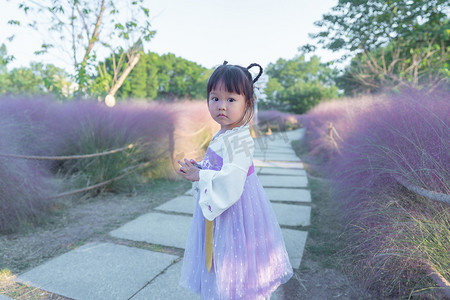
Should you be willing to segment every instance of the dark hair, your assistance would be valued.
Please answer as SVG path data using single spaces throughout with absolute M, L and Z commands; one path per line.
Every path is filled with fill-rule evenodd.
M 244 95 L 246 103 L 244 114 L 241 121 L 245 119 L 245 124 L 249 123 L 253 116 L 254 112 L 254 84 L 263 73 L 263 69 L 260 65 L 253 63 L 246 68 L 236 65 L 228 65 L 226 60 L 222 65 L 216 68 L 210 77 L 207 84 L 207 92 L 208 106 L 209 102 L 210 92 L 219 84 L 223 84 L 228 93 L 236 93 L 240 95 Z M 253 79 L 249 69 L 256 66 L 260 68 L 259 74 Z

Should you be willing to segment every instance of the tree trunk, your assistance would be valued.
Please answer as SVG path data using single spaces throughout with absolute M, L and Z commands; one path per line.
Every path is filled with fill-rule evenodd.
M 128 75 L 134 67 L 138 62 L 140 58 L 140 53 L 135 54 L 137 55 L 132 55 L 128 64 L 119 78 L 113 85 L 110 90 L 109 89 L 108 95 L 114 96 L 115 94 L 121 86 Z

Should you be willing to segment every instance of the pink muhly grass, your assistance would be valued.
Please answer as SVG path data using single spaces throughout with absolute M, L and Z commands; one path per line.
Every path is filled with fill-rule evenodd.
M 406 90 L 399 94 L 358 99 L 339 100 L 318 105 L 300 119 L 306 126 L 306 139 L 312 158 L 321 161 L 320 170 L 332 179 L 332 194 L 334 199 L 342 204 L 342 214 L 349 223 L 347 234 L 351 243 L 349 248 L 357 260 L 354 269 L 367 286 L 379 291 L 384 296 L 404 296 L 421 286 L 430 284 L 424 270 L 432 266 L 449 279 L 450 258 L 441 253 L 450 250 L 449 232 L 438 229 L 449 225 L 450 206 L 412 194 L 399 183 L 399 178 L 426 190 L 448 195 L 450 191 L 449 155 L 450 143 L 449 97 L 443 92 L 427 93 L 423 91 Z M 431 227 L 426 234 L 417 228 Z
M 32 225 L 40 221 L 44 212 L 48 209 L 51 203 L 48 198 L 56 189 L 55 183 L 51 180 L 49 172 L 38 162 L 29 160 L 22 160 L 10 158 L 0 157 L 0 232 L 7 233 L 16 230 L 18 226 L 23 227 L 27 224 Z M 0 148 L 2 153 L 21 153 L 26 137 L 31 138 L 34 134 L 29 126 L 23 126 L 15 120 L 0 113 Z
M 380 189 L 399 185 L 395 177 L 401 177 L 416 185 L 429 190 L 449 194 L 450 190 L 450 157 L 448 151 L 450 146 L 449 111 L 445 96 L 437 92 L 428 95 L 418 91 L 406 91 L 402 94 L 391 98 L 388 104 L 376 107 L 373 111 L 369 110 L 354 119 L 354 124 L 346 127 L 340 125 L 347 122 L 345 117 L 335 121 L 335 128 L 343 139 L 338 143 L 341 154 L 328 165 L 329 170 L 338 181 L 339 188 L 346 188 L 363 187 L 365 192 L 375 192 Z M 355 196 L 360 199 L 360 194 Z
M 58 103 L 45 98 L 1 98 L 0 103 L 0 152 L 9 154 L 47 156 L 91 154 L 123 147 L 133 143 L 132 148 L 122 152 L 92 159 L 83 159 L 59 161 L 38 161 L 0 157 L 1 170 L 0 174 L 1 190 L 0 231 L 8 231 L 33 220 L 44 214 L 51 203 L 49 197 L 61 192 L 51 182 L 55 172 L 68 178 L 74 175 L 85 180 L 78 187 L 83 187 L 108 180 L 123 174 L 124 170 L 150 161 L 150 169 L 159 168 L 172 169 L 165 163 L 161 166 L 161 157 L 169 157 L 173 150 L 174 126 L 175 114 L 170 107 L 156 103 L 122 103 L 112 109 L 93 101 L 82 101 L 66 103 Z M 115 186 L 108 185 L 113 191 Z
M 207 147 L 214 133 L 220 129 L 220 125 L 213 120 L 209 112 L 206 100 L 196 101 L 185 100 L 185 101 L 171 103 L 170 106 L 176 116 L 174 136 L 175 135 L 173 170 L 173 176 L 179 176 L 176 172 L 179 167 L 178 160 L 189 159 L 193 159 L 199 162 L 203 157 Z
M 299 127 L 297 118 L 300 116 L 294 114 L 282 112 L 275 110 L 268 110 L 266 111 L 258 111 L 258 117 L 257 115 L 258 122 L 258 126 L 260 130 L 267 131 L 270 127 L 270 130 L 274 131 L 284 131 Z
M 131 149 L 114 154 L 98 158 L 64 162 L 63 170 L 81 172 L 87 175 L 90 180 L 91 184 L 102 182 L 120 176 L 124 170 L 150 161 L 150 169 L 161 169 L 161 158 L 169 156 L 173 151 L 174 114 L 168 106 L 157 103 L 149 103 L 137 102 L 120 103 L 113 108 L 109 108 L 96 102 L 82 101 L 84 102 L 73 102 L 55 107 L 55 115 L 65 116 L 66 121 L 69 125 L 57 134 L 62 137 L 71 136 L 71 138 L 65 138 L 59 152 L 66 155 L 87 154 L 107 151 L 132 145 Z M 107 187 L 114 190 L 113 183 Z
M 131 168 L 139 167 L 135 173 L 143 176 L 128 176 L 117 182 L 112 182 L 99 190 L 119 191 L 149 178 L 180 178 L 176 172 L 178 168 L 177 159 L 188 158 L 201 159 L 211 137 L 220 127 L 209 115 L 206 101 L 185 101 L 174 103 L 121 102 L 111 109 L 95 101 L 74 101 L 62 103 L 43 97 L 18 97 L 12 98 L 2 97 L 0 101 L 0 153 L 41 156 L 65 156 L 97 153 L 133 145 L 127 150 L 106 156 L 86 159 L 72 159 L 61 161 L 43 161 L 16 159 L 0 157 L 0 186 L 2 192 L 0 196 L 0 232 L 12 231 L 24 224 L 31 223 L 40 219 L 52 204 L 50 197 L 62 192 L 103 182 L 118 177 Z M 64 184 L 55 184 L 57 178 L 64 178 Z

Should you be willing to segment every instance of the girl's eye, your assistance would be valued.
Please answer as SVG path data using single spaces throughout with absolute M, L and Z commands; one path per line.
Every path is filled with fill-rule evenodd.
M 211 97 L 211 101 L 218 101 L 218 98 L 217 97 L 213 97 L 212 99 Z
M 228 98 L 229 103 L 230 102 L 234 102 L 236 100 L 232 98 Z

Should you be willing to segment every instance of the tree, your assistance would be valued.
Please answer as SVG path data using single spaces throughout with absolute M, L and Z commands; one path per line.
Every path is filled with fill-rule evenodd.
M 67 75 L 63 70 L 52 65 L 45 65 L 41 63 L 32 63 L 30 67 L 25 67 L 15 68 L 8 72 L 4 72 L 0 73 L 0 94 L 7 94 L 14 95 L 25 94 L 32 95 L 51 94 L 57 98 L 62 98 L 67 97 L 68 89 L 70 84 L 67 80 Z
M 266 70 L 269 77 L 269 81 L 265 90 L 268 101 L 260 104 L 262 108 L 275 108 L 300 114 L 305 112 L 320 102 L 325 99 L 330 99 L 338 96 L 338 90 L 334 83 L 333 79 L 336 73 L 326 65 L 321 63 L 318 57 L 314 56 L 308 61 L 305 60 L 305 55 L 301 54 L 289 60 L 280 59 L 274 64 L 270 63 Z
M 41 48 L 35 54 L 43 54 L 55 50 L 55 45 L 69 55 L 73 63 L 76 81 L 78 85 L 78 93 L 82 95 L 88 95 L 90 85 L 93 81 L 92 77 L 95 73 L 94 68 L 97 64 L 97 51 L 102 48 L 114 53 L 126 53 L 126 59 L 119 60 L 120 64 L 115 66 L 117 72 L 111 75 L 116 80 L 109 93 L 114 94 L 126 76 L 136 64 L 139 59 L 141 49 L 139 40 L 149 41 L 156 32 L 150 29 L 149 16 L 149 10 L 143 6 L 143 0 L 131 0 L 119 2 L 124 6 L 118 7 L 113 0 L 72 0 L 68 1 L 54 0 L 37 1 L 31 0 L 24 0 L 18 5 L 28 16 L 27 25 L 37 30 L 47 30 L 51 35 L 48 40 L 43 42 Z M 23 24 L 18 20 L 9 20 L 10 25 L 19 25 Z M 130 16 L 124 18 L 124 14 Z
M 2 44 L 0 47 L 0 74 L 3 73 L 7 72 L 7 66 L 10 62 L 14 60 L 14 56 L 10 55 L 8 55 L 7 49 L 5 44 Z
M 197 98 L 206 98 L 206 85 L 209 73 L 207 69 L 195 63 L 174 55 L 174 54 L 169 53 L 161 56 L 157 64 L 158 70 L 158 98 L 163 98 L 169 100 L 174 100 L 184 98 L 194 99 Z
M 434 88 L 448 80 L 449 25 L 446 13 L 449 8 L 448 1 L 440 0 L 422 0 L 418 1 L 402 0 L 369 1 L 353 0 L 342 0 L 332 9 L 332 13 L 323 15 L 322 19 L 314 24 L 326 30 L 310 35 L 326 48 L 335 51 L 344 50 L 346 54 L 343 59 L 354 54 L 353 61 L 342 79 L 348 86 L 360 86 L 371 91 L 375 91 L 388 87 L 412 86 Z
M 68 79 L 68 74 L 62 69 L 55 66 L 51 64 L 46 64 L 31 62 L 31 69 L 33 73 L 41 82 L 42 89 L 44 93 L 49 93 L 56 97 L 60 99 L 67 98 L 71 97 L 69 89 L 70 89 L 71 83 Z
M 114 50 L 108 65 L 108 69 L 106 66 L 106 61 L 102 63 L 98 66 L 98 76 L 92 89 L 92 94 L 100 96 L 105 96 L 104 94 L 111 96 L 115 96 L 116 93 L 122 85 L 127 77 L 139 61 L 143 52 L 140 39 L 136 44 L 126 52 L 121 48 L 117 54 Z
M 118 93 L 118 98 L 140 98 L 153 99 L 158 98 L 171 101 L 183 98 L 188 98 L 192 99 L 205 97 L 207 79 L 210 74 L 209 70 L 195 63 L 169 53 L 161 56 L 155 53 L 149 52 L 147 54 L 143 54 L 141 59 L 125 81 Z M 108 70 L 112 65 L 112 57 L 105 60 L 104 67 Z

